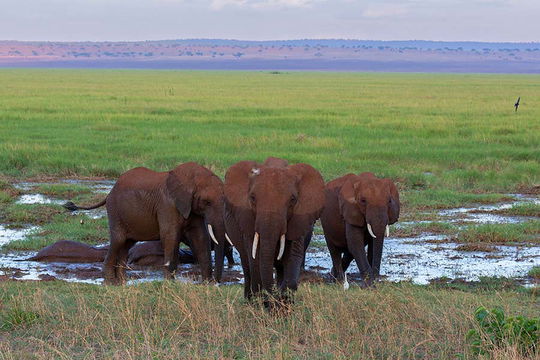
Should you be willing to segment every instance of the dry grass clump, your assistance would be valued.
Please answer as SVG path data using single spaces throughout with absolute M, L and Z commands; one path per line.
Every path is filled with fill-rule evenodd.
M 381 284 L 376 289 L 364 290 L 355 287 L 346 293 L 338 286 L 302 286 L 290 313 L 284 314 L 269 314 L 260 304 L 248 304 L 243 299 L 241 286 L 212 287 L 166 282 L 158 282 L 126 287 L 104 287 L 60 283 L 26 283 L 4 282 L 0 284 L 2 305 L 0 314 L 5 314 L 13 307 L 36 314 L 31 323 L 20 323 L 7 331 L 0 331 L 0 359 L 18 359 L 28 357 L 40 359 L 60 358 L 73 359 L 177 359 L 181 358 L 198 359 L 268 358 L 277 359 L 346 359 L 355 358 L 378 359 L 398 359 L 453 358 L 456 353 L 468 353 L 464 337 L 473 322 L 472 315 L 478 304 L 489 306 L 502 303 L 512 312 L 533 313 L 535 299 L 529 295 L 507 292 L 496 294 L 477 294 L 439 289 L 431 289 L 410 285 Z

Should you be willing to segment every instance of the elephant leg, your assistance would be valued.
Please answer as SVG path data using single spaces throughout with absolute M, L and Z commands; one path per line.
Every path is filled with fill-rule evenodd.
M 225 255 L 227 259 L 228 265 L 230 267 L 236 264 L 234 259 L 233 252 L 233 247 L 228 244 L 227 242 L 225 249 Z
M 177 229 L 171 227 L 163 229 L 160 229 L 160 238 L 163 250 L 164 256 L 164 262 L 163 266 L 164 276 L 165 279 L 174 279 L 174 273 L 176 270 L 178 259 L 179 238 L 179 234 Z M 177 254 L 175 255 L 175 249 Z
M 285 302 L 287 303 L 292 302 L 292 295 L 298 288 L 300 272 L 304 254 L 304 247 L 303 238 L 290 242 L 285 254 L 284 255 L 284 278 L 280 289 Z
M 342 283 L 344 280 L 344 270 L 345 270 L 342 264 L 342 252 L 329 242 L 327 244 L 331 257 L 333 266 L 331 271 L 331 275 L 335 278 L 336 281 Z
M 128 268 L 127 261 L 129 251 L 135 243 L 135 241 L 129 239 L 125 241 L 124 245 L 118 253 L 118 259 L 116 269 L 116 275 L 120 282 L 123 283 L 127 280 L 126 274 L 127 268 Z
M 344 273 L 347 270 L 350 264 L 354 258 L 350 252 L 346 251 L 345 251 L 343 255 L 342 262 L 342 266 Z
M 116 285 L 121 284 L 121 279 L 118 278 L 116 269 L 118 264 L 119 254 L 125 246 L 126 238 L 124 231 L 121 229 L 115 228 L 110 228 L 110 245 L 103 263 L 104 283 L 109 284 Z
M 192 250 L 197 259 L 201 272 L 202 280 L 208 282 L 212 281 L 212 267 L 211 246 L 209 237 L 205 234 L 204 222 L 202 218 L 193 218 L 188 231 L 189 235 L 188 235 Z
M 276 264 L 276 282 L 278 287 L 281 288 L 283 282 L 284 274 L 284 269 L 283 264 L 279 263 L 280 264 Z
M 305 260 L 306 254 L 312 238 L 313 230 L 310 230 L 310 231 L 307 235 L 304 240 L 304 252 L 301 266 L 301 270 L 304 270 L 305 268 Z
M 369 286 L 373 283 L 373 272 L 371 267 L 368 261 L 367 255 L 365 250 L 364 239 L 364 233 L 363 229 L 346 223 L 346 232 L 347 244 L 349 252 L 351 253 L 355 260 L 359 269 L 361 277 L 366 285 Z
M 373 238 L 368 234 L 364 233 L 364 239 L 367 239 L 367 251 L 368 261 L 371 267 L 373 268 L 373 253 L 374 249 Z

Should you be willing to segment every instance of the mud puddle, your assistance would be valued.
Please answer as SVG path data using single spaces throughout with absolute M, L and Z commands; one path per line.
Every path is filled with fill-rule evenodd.
M 446 241 L 448 237 L 426 233 L 415 237 L 399 238 L 391 237 L 385 240 L 381 274 L 389 281 L 410 281 L 420 284 L 427 284 L 431 280 L 443 277 L 468 281 L 476 281 L 481 277 L 509 277 L 527 280 L 527 272 L 534 266 L 540 266 L 540 246 L 495 246 L 495 252 L 470 251 L 466 252 L 457 249 L 460 244 Z M 88 264 L 56 263 L 43 263 L 23 260 L 35 255 L 36 252 L 0 252 L 0 278 L 10 278 L 20 280 L 38 280 L 43 281 L 56 279 L 73 282 L 101 284 L 103 280 L 100 263 Z M 508 209 L 517 204 L 528 202 L 540 203 L 538 197 L 516 194 L 510 194 L 513 200 L 496 204 L 448 209 L 438 211 L 442 221 L 461 223 L 517 223 L 539 218 L 518 216 L 508 216 L 495 213 L 500 210 Z M 318 246 L 311 246 L 306 256 L 306 278 L 313 282 L 330 281 L 329 273 L 332 266 L 330 256 L 324 244 L 324 236 L 318 235 L 312 239 Z M 31 183 L 27 182 L 14 185 L 24 193 L 15 200 L 23 204 L 62 204 L 70 199 L 60 199 L 37 193 L 37 189 L 39 185 L 52 183 Z M 163 279 L 162 269 L 139 268 L 128 270 L 129 284 Z M 40 228 L 11 229 L 5 224 L 0 224 L 0 246 L 12 241 L 23 239 L 31 232 Z M 66 180 L 57 183 L 87 186 L 97 193 L 107 193 L 114 186 L 114 181 Z M 178 281 L 189 282 L 199 282 L 198 265 L 180 264 L 177 274 Z M 243 278 L 239 258 L 235 251 L 236 265 L 224 269 L 224 284 L 243 283 Z M 95 218 L 106 216 L 104 208 L 89 211 L 78 211 L 73 213 Z M 348 270 L 349 278 L 354 279 L 358 277 L 356 264 L 353 260 Z M 426 222 L 401 222 L 397 226 Z

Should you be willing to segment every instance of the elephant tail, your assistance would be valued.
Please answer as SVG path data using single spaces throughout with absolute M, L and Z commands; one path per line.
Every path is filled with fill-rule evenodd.
M 107 197 L 98 203 L 87 207 L 79 206 L 70 201 L 69 201 L 62 205 L 65 208 L 70 211 L 83 210 L 88 210 L 95 209 L 102 206 L 106 204 Z

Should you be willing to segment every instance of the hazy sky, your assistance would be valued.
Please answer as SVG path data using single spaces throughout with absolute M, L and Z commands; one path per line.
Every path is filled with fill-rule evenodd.
M 255 40 L 322 38 L 335 38 L 381 40 L 407 40 L 411 39 L 434 40 L 513 41 L 527 42 L 540 40 L 540 0 L 297 0 L 22 0 L 0 0 L 0 40 L 45 40 L 64 41 L 87 40 L 96 41 L 147 40 L 191 38 L 219 38 Z

